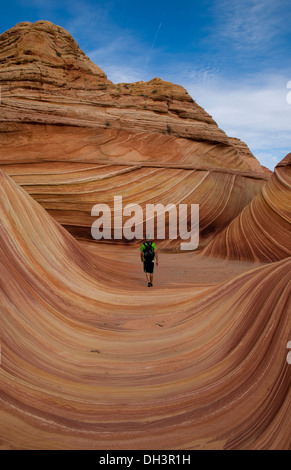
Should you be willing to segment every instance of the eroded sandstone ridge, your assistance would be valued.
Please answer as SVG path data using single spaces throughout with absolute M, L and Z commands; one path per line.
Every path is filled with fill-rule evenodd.
M 200 244 L 204 245 L 233 220 L 261 189 L 272 173 L 261 166 L 245 144 L 237 139 L 228 137 L 217 125 L 211 116 L 194 101 L 183 87 L 156 78 L 148 82 L 114 84 L 108 80 L 104 72 L 86 56 L 69 33 L 62 28 L 46 21 L 39 21 L 35 23 L 22 22 L 0 36 L 0 83 L 2 91 L 0 122 L 0 166 L 22 186 L 77 238 L 92 239 L 90 229 L 92 224 L 91 209 L 94 204 L 105 203 L 112 207 L 113 195 L 122 196 L 125 203 L 137 203 L 143 206 L 149 202 L 200 204 Z

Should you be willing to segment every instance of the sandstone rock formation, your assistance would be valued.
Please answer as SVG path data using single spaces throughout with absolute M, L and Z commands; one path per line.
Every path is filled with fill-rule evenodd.
M 266 262 L 273 262 L 291 256 L 291 215 L 290 211 L 291 205 L 291 152 L 276 167 L 274 173 L 269 181 L 264 186 L 261 191 L 251 202 L 230 224 L 224 231 L 220 234 L 203 250 L 202 254 L 232 259 L 257 261 Z
M 108 80 L 104 72 L 87 57 L 67 31 L 46 21 L 20 23 L 0 36 L 0 82 L 2 93 L 0 124 L 0 166 L 21 185 L 76 237 L 91 240 L 92 206 L 100 202 L 105 203 L 112 207 L 112 195 L 122 196 L 126 204 L 134 202 L 143 206 L 148 202 L 200 204 L 200 243 L 202 247 L 233 220 L 261 189 L 272 173 L 261 166 L 245 144 L 237 139 L 228 137 L 217 125 L 211 116 L 195 103 L 183 87 L 156 78 L 148 82 L 115 85 Z M 170 248 L 178 243 L 166 243 Z
M 183 88 L 156 78 L 148 82 L 114 84 L 108 80 L 104 72 L 85 55 L 67 31 L 46 21 L 25 22 L 0 35 L 0 83 L 1 87 L 0 144 L 0 449 L 113 449 L 117 450 L 216 449 L 291 449 L 290 412 L 291 366 L 286 359 L 291 338 L 290 289 L 291 250 L 290 245 L 290 153 L 276 168 L 274 174 L 262 167 L 243 142 L 226 134 Z M 165 240 L 153 287 L 148 289 L 136 245 L 113 240 L 111 245 L 91 243 L 92 207 L 99 202 L 113 206 L 113 196 L 123 196 L 123 204 L 138 203 L 144 208 L 149 203 L 200 204 L 200 248 L 198 253 L 174 253 L 181 240 Z
M 290 302 L 290 258 L 253 269 L 223 283 L 206 289 L 186 288 L 173 291 L 164 287 L 151 296 L 139 285 L 111 277 L 111 266 L 98 256 L 94 257 L 47 214 L 45 210 L 4 173 L 0 172 L 0 200 L 1 222 L 0 238 L 1 328 L 0 407 L 0 440 L 2 449 L 290 449 L 290 367 L 286 360 L 286 347 L 291 331 Z

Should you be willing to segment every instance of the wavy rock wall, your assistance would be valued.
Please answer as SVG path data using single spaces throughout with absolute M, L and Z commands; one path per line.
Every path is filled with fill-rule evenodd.
M 291 205 L 291 154 L 288 154 L 276 167 L 274 173 L 268 182 L 263 187 L 261 191 L 229 225 L 224 231 L 220 234 L 203 250 L 202 254 L 209 256 L 216 256 L 229 259 L 246 260 L 264 262 L 273 262 L 291 256 L 291 215 L 290 211 Z
M 1 205 L 0 255 L 1 319 L 0 415 L 1 419 L 0 440 L 2 449 L 255 449 L 290 449 L 290 367 L 286 360 L 286 346 L 290 336 L 290 258 L 248 271 L 219 285 L 200 290 L 194 287 L 173 291 L 166 288 L 150 296 L 138 286 L 121 279 L 122 284 L 116 285 L 111 275 L 110 261 L 105 264 L 98 256 L 94 257 L 59 225 L 22 189 L 5 174 L 0 171 Z

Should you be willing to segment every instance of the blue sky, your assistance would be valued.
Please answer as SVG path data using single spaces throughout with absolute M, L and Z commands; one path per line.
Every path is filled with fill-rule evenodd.
M 140 81 L 147 81 L 156 77 L 184 86 L 192 97 L 213 117 L 219 126 L 230 136 L 239 138 L 247 143 L 251 150 L 261 163 L 271 169 L 291 150 L 291 0 L 148 0 L 144 3 L 133 0 L 49 0 L 12 0 L 1 5 L 0 32 L 6 31 L 21 21 L 49 20 L 63 27 L 71 33 L 83 51 L 101 68 L 114 83 Z

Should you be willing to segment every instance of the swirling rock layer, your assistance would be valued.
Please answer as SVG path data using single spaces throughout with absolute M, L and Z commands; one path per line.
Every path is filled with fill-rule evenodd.
M 240 140 L 228 137 L 183 88 L 156 78 L 148 82 L 115 85 L 107 79 L 105 73 L 85 56 L 69 33 L 51 23 L 41 21 L 33 24 L 25 22 L 0 35 L 0 83 L 1 87 L 0 142 L 0 449 L 291 449 L 290 418 L 290 364 L 286 361 L 290 336 L 290 255 L 288 239 L 290 177 L 288 159 L 281 162 L 272 178 Z M 92 208 L 96 203 L 106 203 L 112 208 L 114 196 L 123 196 L 123 204 L 138 203 L 144 208 L 149 203 L 199 204 L 200 246 L 209 245 L 211 254 L 223 256 L 224 260 L 194 253 L 161 253 L 153 289 L 147 288 L 137 246 L 91 244 Z M 165 240 L 159 247 L 176 249 L 178 241 Z M 248 233 L 248 247 L 240 242 L 242 229 Z M 240 261 L 232 261 L 235 245 Z M 225 227 L 229 227 L 227 241 L 223 241 Z M 245 226 L 237 228 L 237 217 Z M 273 227 L 268 232 L 267 217 Z
M 291 154 L 289 154 L 276 166 L 274 174 L 268 182 L 263 186 L 262 190 L 238 216 L 229 225 L 223 232 L 219 235 L 204 249 L 203 254 L 211 256 L 217 256 L 232 259 L 257 261 L 270 262 L 279 260 L 291 256 L 291 216 L 290 212 L 291 202 Z
M 150 290 L 142 287 L 137 277 L 130 278 L 127 262 L 94 255 L 76 241 L 29 196 L 1 171 L 1 229 L 0 233 L 1 341 L 0 393 L 1 447 L 5 449 L 203 449 L 290 449 L 290 367 L 286 360 L 286 346 L 290 336 L 290 258 L 246 271 L 217 285 L 195 285 L 194 280 L 186 286 L 175 289 L 166 286 Z M 198 256 L 192 253 L 192 258 L 187 255 L 188 265 L 194 264 Z M 124 269 L 122 278 L 117 276 L 122 265 Z
M 156 78 L 148 82 L 115 85 L 107 79 L 106 74 L 87 57 L 67 31 L 49 22 L 39 21 L 33 24 L 25 22 L 0 35 L 0 83 L 1 87 L 0 142 L 0 165 L 63 225 L 76 237 L 91 240 L 91 206 L 100 202 L 112 205 L 112 195 L 122 196 L 125 203 L 132 202 L 145 206 L 147 202 L 201 204 L 200 242 L 202 247 L 241 211 L 261 189 L 271 172 L 262 167 L 244 143 L 228 136 L 217 125 L 213 118 L 194 101 L 183 87 Z M 177 243 L 165 243 L 177 248 Z
M 148 204 L 174 204 L 178 208 L 180 204 L 187 204 L 188 219 L 190 216 L 190 204 L 199 204 L 200 247 L 231 222 L 257 193 L 258 189 L 263 186 L 264 181 L 225 172 L 211 171 L 184 170 L 180 168 L 150 167 L 123 165 L 106 165 L 75 163 L 67 164 L 55 163 L 53 164 L 5 165 L 1 167 L 54 217 L 59 222 L 76 238 L 92 240 L 91 227 L 96 218 L 91 215 L 91 210 L 95 204 L 107 204 L 114 214 L 114 196 L 122 196 L 123 207 L 130 203 L 139 204 L 143 212 L 143 235 L 146 235 L 147 208 Z M 181 239 L 175 240 L 166 240 L 162 242 L 163 247 L 179 248 Z M 165 233 L 167 239 L 169 231 L 167 218 Z M 117 243 L 112 232 L 112 240 Z M 123 217 L 124 224 L 128 217 Z M 155 219 L 155 228 L 158 223 Z

